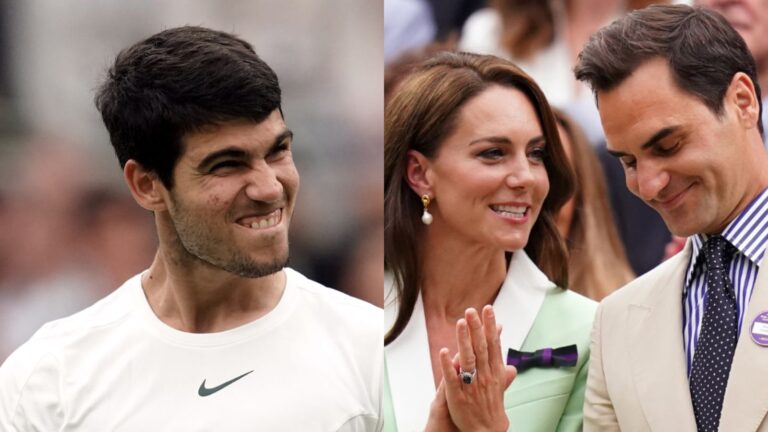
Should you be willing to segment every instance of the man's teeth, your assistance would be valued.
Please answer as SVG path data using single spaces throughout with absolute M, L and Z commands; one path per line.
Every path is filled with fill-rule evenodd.
M 494 211 L 504 216 L 515 217 L 523 217 L 527 209 L 527 206 L 520 206 L 498 205 L 493 205 L 492 208 Z
M 279 216 L 276 215 L 259 221 L 255 221 L 251 223 L 251 229 L 258 229 L 270 227 L 277 225 L 279 221 Z

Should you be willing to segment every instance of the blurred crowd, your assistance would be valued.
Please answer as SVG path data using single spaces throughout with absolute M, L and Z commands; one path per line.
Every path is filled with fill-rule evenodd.
M 252 44 L 258 54 L 274 68 L 281 82 L 286 123 L 295 133 L 294 156 L 302 181 L 291 231 L 291 266 L 315 280 L 381 306 L 382 301 L 383 263 L 382 58 L 382 42 L 382 11 L 354 0 L 294 0 L 291 8 L 277 0 L 253 1 L 246 0 L 189 2 L 178 0 L 105 1 L 96 3 L 83 0 L 0 0 L 0 177 L 0 362 L 45 322 L 74 313 L 101 298 L 150 264 L 157 246 L 153 215 L 135 204 L 122 181 L 120 169 L 93 101 L 94 91 L 118 50 L 163 29 L 186 24 L 200 25 L 235 33 Z
M 450 49 L 495 55 L 512 60 L 537 82 L 556 111 L 564 144 L 577 176 L 576 197 L 561 210 L 558 227 L 570 250 L 569 287 L 598 301 L 637 275 L 643 274 L 682 249 L 685 239 L 673 238 L 657 213 L 627 190 L 620 161 L 607 153 L 605 139 L 593 96 L 585 85 L 575 80 L 573 69 L 582 46 L 596 30 L 626 13 L 658 3 L 684 3 L 712 9 L 722 14 L 741 35 L 755 58 L 764 102 L 768 80 L 768 40 L 763 36 L 768 28 L 768 1 L 762 0 L 504 0 L 384 0 L 385 99 L 397 91 L 397 84 L 416 64 L 442 50 Z M 763 109 L 763 124 L 768 117 Z

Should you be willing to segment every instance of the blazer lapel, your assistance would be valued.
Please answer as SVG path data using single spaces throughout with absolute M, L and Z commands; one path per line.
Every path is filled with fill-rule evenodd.
M 696 429 L 688 383 L 683 344 L 682 325 L 682 291 L 686 267 L 690 258 L 691 248 L 689 241 L 683 251 L 662 264 L 663 268 L 647 284 L 646 295 L 628 306 L 627 317 L 629 324 L 631 338 L 628 342 L 630 349 L 631 372 L 642 408 L 651 430 L 687 431 Z
M 546 296 L 547 291 L 555 286 L 527 255 L 523 250 L 517 250 L 513 254 L 505 281 L 493 305 L 497 320 L 503 327 L 500 339 L 502 354 L 506 359 L 506 353 L 509 348 L 520 350 L 529 332 L 533 325 Z
M 423 430 L 427 422 L 431 402 L 434 398 L 436 390 L 434 385 L 425 318 L 421 296 L 419 295 L 412 315 L 406 327 L 396 340 L 385 347 L 385 352 L 388 371 L 389 383 L 397 426 L 397 430 L 403 432 Z M 389 315 L 395 314 L 391 306 Z
M 768 310 L 768 273 L 765 269 L 768 262 L 765 257 L 761 262 L 761 266 L 745 316 L 735 353 L 724 398 L 723 407 L 719 430 L 755 431 L 763 421 L 768 411 L 768 348 L 756 344 L 751 337 L 752 322 L 758 314 Z

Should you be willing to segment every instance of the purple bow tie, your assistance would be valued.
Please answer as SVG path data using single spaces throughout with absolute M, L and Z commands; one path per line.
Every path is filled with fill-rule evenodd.
M 534 367 L 568 367 L 576 365 L 578 358 L 577 346 L 575 344 L 557 348 L 546 348 L 538 350 L 534 352 L 523 352 L 512 349 L 508 349 L 507 365 L 515 366 L 519 373 Z

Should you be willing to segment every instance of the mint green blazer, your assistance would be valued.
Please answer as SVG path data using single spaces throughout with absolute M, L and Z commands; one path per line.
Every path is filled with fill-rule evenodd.
M 572 344 L 577 344 L 579 358 L 576 366 L 565 368 L 534 368 L 521 372 L 504 394 L 504 406 L 510 421 L 510 431 L 580 431 L 582 427 L 582 411 L 588 367 L 590 334 L 596 306 L 595 302 L 578 294 L 552 286 L 548 290 L 520 348 L 525 352 L 550 347 L 554 348 Z M 384 431 L 398 431 L 396 418 L 397 414 L 390 385 L 390 372 L 385 366 L 385 377 L 383 401 Z M 497 319 L 502 322 L 511 318 L 504 316 L 505 312 L 495 306 Z M 502 346 L 504 358 L 509 347 Z M 508 324 L 504 324 L 504 332 L 508 329 Z

